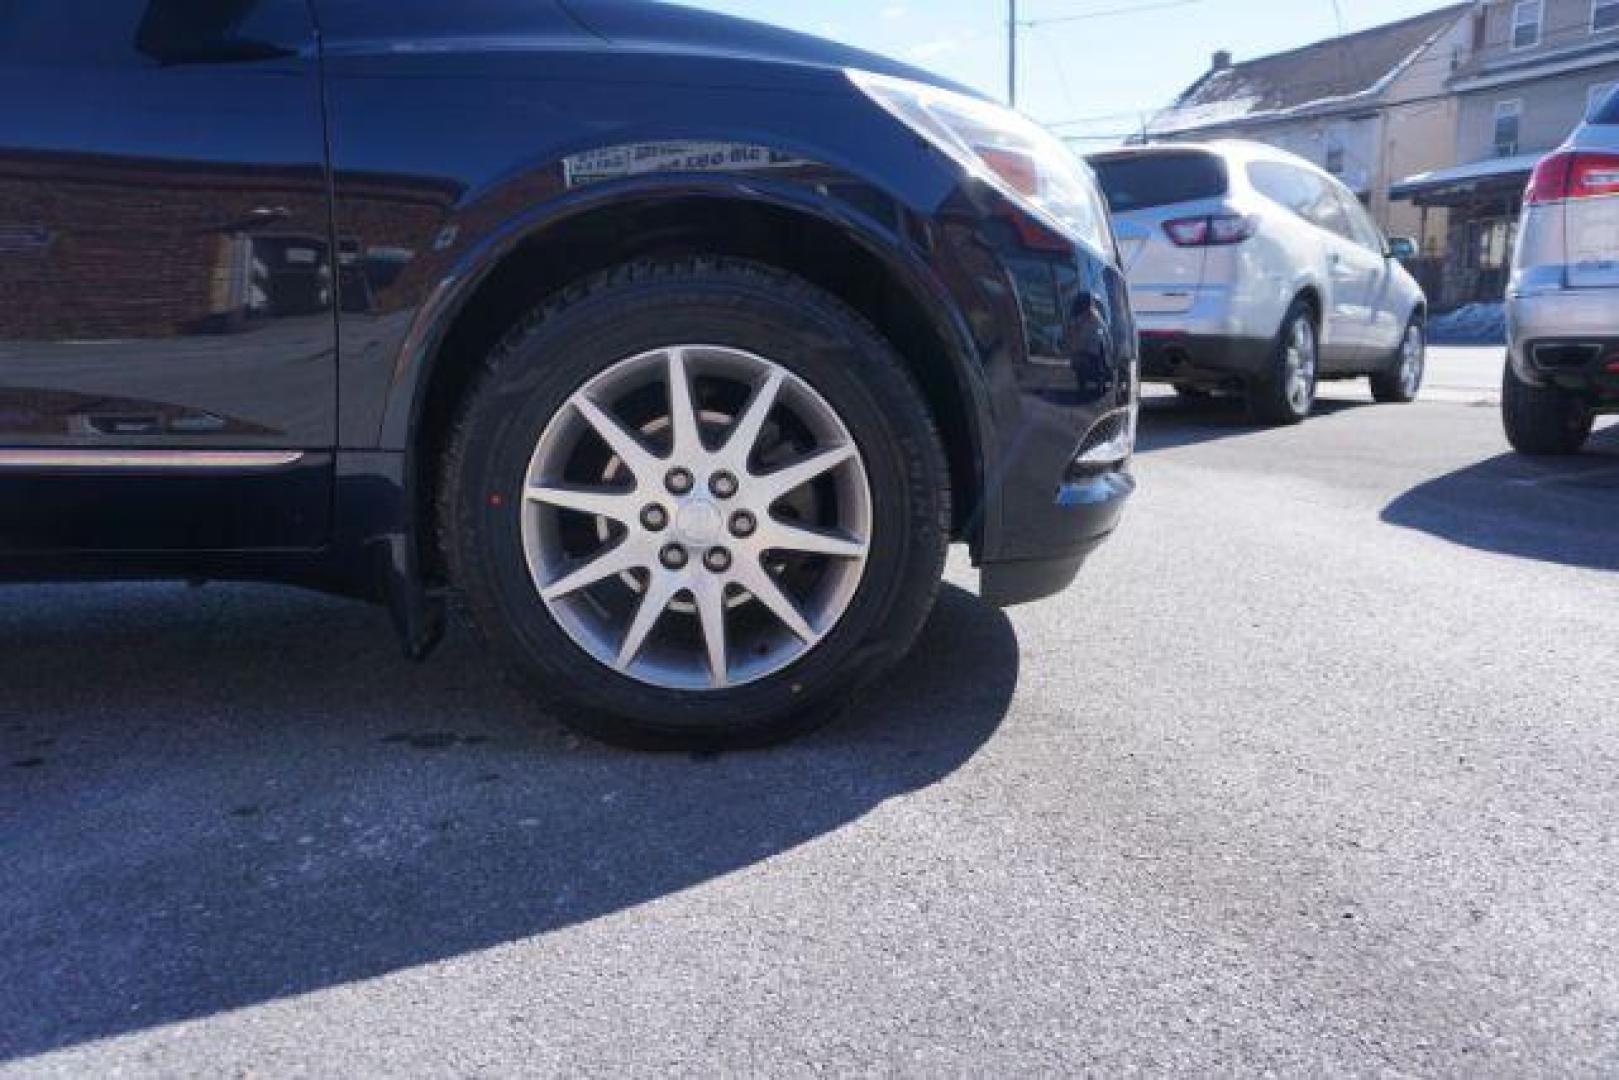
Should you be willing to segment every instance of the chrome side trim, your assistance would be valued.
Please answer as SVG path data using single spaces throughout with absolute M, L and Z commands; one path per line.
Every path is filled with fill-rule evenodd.
M 306 457 L 302 451 L 139 450 L 106 450 L 63 448 L 37 448 L 33 449 L 0 449 L 0 470 L 188 471 L 201 470 L 250 471 L 275 469 L 295 465 Z

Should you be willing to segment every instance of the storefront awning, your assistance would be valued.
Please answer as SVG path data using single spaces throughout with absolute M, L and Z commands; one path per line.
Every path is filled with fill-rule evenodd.
M 1444 205 L 1465 201 L 1481 193 L 1513 188 L 1522 189 L 1535 166 L 1543 155 L 1531 154 L 1485 160 L 1413 175 L 1397 182 L 1390 189 L 1390 197 L 1397 200 L 1410 200 L 1429 205 Z

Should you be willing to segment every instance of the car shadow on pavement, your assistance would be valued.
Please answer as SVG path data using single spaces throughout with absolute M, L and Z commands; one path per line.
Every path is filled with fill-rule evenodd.
M 646 903 L 782 855 L 852 824 L 888 800 L 939 782 L 967 763 L 1003 722 L 1019 678 L 1019 647 L 1009 620 L 968 593 L 948 586 L 912 658 L 859 706 L 822 733 L 775 751 L 703 757 L 623 753 L 580 740 L 534 715 L 460 634 L 425 666 L 399 661 L 383 615 L 363 606 L 265 586 L 137 586 L 12 588 L 0 611 L 0 1031 L 0 1061 L 314 991 L 531 937 Z
M 1563 458 L 1532 458 L 1509 452 L 1420 485 L 1391 502 L 1380 515 L 1386 523 L 1419 530 L 1454 543 L 1485 551 L 1590 569 L 1619 570 L 1619 424 L 1596 432 L 1583 455 Z
M 1142 454 L 1239 437 L 1259 435 L 1280 430 L 1256 423 L 1248 417 L 1244 403 L 1240 398 L 1227 396 L 1188 400 L 1173 396 L 1155 394 L 1143 398 L 1136 450 Z M 1318 399 L 1308 423 L 1366 406 L 1368 403 L 1339 399 Z

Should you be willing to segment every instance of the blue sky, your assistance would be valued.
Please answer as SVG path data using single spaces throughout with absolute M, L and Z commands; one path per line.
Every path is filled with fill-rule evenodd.
M 1239 60 L 1303 45 L 1337 33 L 1340 14 L 1345 30 L 1359 30 L 1443 6 L 1441 0 L 1171 0 L 1020 0 L 1020 18 L 1033 21 L 1072 18 L 1023 30 L 1019 107 L 1044 123 L 1061 124 L 1060 133 L 1105 140 L 1139 126 L 1141 111 L 1165 104 L 1206 69 L 1213 51 L 1229 48 Z M 782 25 L 893 56 L 1004 98 L 1006 79 L 1006 0 L 681 0 L 686 4 Z

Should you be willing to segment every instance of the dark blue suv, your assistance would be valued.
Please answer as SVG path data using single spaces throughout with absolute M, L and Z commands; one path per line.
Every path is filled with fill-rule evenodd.
M 430 651 L 451 603 L 563 719 L 593 734 L 638 745 L 757 744 L 806 728 L 905 654 L 928 615 L 950 541 L 968 544 L 990 603 L 1013 604 L 1061 591 L 1115 525 L 1128 494 L 1136 415 L 1136 339 L 1104 207 L 1088 167 L 1018 114 L 896 63 L 794 34 L 668 5 L 612 0 L 11 0 L 0 8 L 0 241 L 0 574 L 14 581 L 101 578 L 261 579 L 305 585 L 386 603 L 412 655 Z

